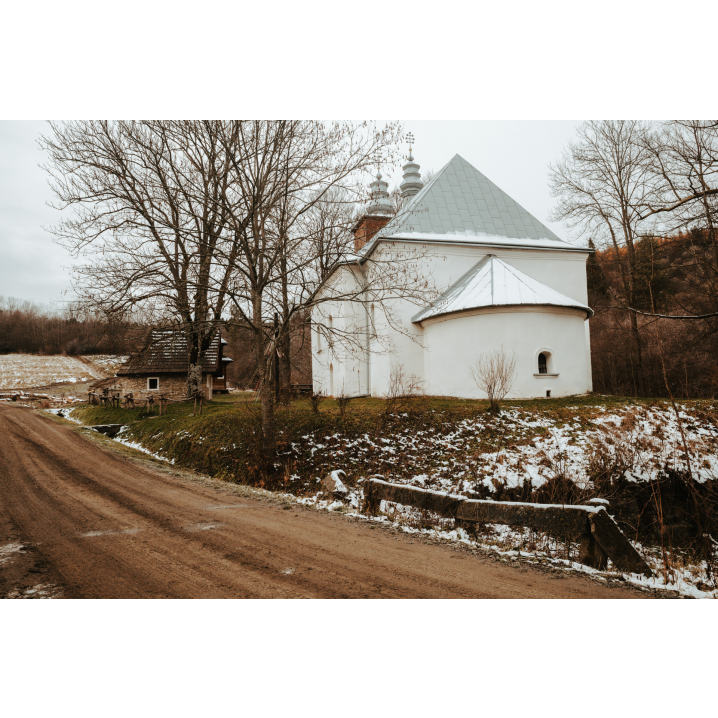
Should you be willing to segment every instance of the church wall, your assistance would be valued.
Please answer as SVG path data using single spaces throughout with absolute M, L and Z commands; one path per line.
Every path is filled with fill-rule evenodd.
M 436 290 L 425 298 L 427 304 L 457 280 L 486 255 L 493 254 L 532 277 L 581 303 L 587 303 L 585 253 L 468 246 L 396 243 L 393 248 L 415 251 L 425 267 L 424 273 Z M 376 314 L 379 331 L 390 335 L 391 353 L 382 355 L 372 351 L 372 396 L 382 396 L 386 391 L 392 366 L 400 362 L 408 373 L 413 373 L 425 379 L 428 391 L 430 359 L 426 356 L 424 331 L 420 326 L 412 324 L 411 319 L 420 310 L 417 305 L 407 300 L 394 300 L 393 307 L 409 336 L 393 331 L 386 324 L 381 313 Z M 582 354 L 587 351 L 588 329 L 582 326 L 578 352 Z M 590 354 L 585 354 L 589 373 L 588 379 L 580 382 L 581 390 L 568 393 L 583 393 L 590 389 Z M 460 351 L 451 337 L 447 337 L 448 346 L 453 347 L 452 351 Z M 385 252 L 393 250 L 390 244 L 382 247 Z M 513 343 L 514 339 L 508 336 L 505 341 Z M 517 328 L 518 335 L 523 329 Z
M 467 371 L 472 356 L 485 349 L 487 336 L 500 336 L 505 346 L 512 347 L 525 358 L 533 351 L 528 339 L 540 328 L 542 336 L 555 337 L 562 356 L 572 359 L 557 379 L 550 380 L 557 386 L 551 396 L 578 394 L 591 390 L 590 349 L 589 324 L 577 316 L 566 322 L 566 316 L 548 325 L 546 315 L 537 320 L 535 314 L 511 311 L 499 320 L 483 321 L 480 343 L 475 335 L 476 327 L 455 322 L 433 334 L 433 352 L 424 351 L 428 341 L 428 331 L 410 321 L 421 307 L 407 300 L 392 300 L 392 306 L 409 337 L 392 330 L 379 306 L 375 307 L 374 315 L 380 342 L 372 338 L 369 366 L 364 350 L 350 349 L 336 342 L 333 349 L 318 343 L 317 332 L 312 332 L 314 390 L 336 394 L 343 385 L 348 393 L 381 396 L 386 392 L 393 364 L 402 364 L 406 372 L 415 374 L 424 379 L 428 393 L 473 397 L 478 390 Z M 425 305 L 452 284 L 487 254 L 493 254 L 546 285 L 582 303 L 587 303 L 585 253 L 547 250 L 523 250 L 511 248 L 397 243 L 379 246 L 375 259 L 385 252 L 410 249 L 421 255 L 422 273 L 434 286 L 435 291 L 426 296 Z M 313 323 L 327 323 L 330 315 L 335 323 L 356 334 L 365 347 L 367 318 L 361 305 L 345 302 L 324 304 L 313 312 Z M 530 371 L 530 378 L 515 387 L 522 397 L 545 396 L 545 388 Z M 359 280 L 351 275 L 359 269 L 346 267 L 338 271 L 332 290 L 340 294 Z M 364 267 L 371 274 L 371 261 Z
M 368 394 L 368 371 L 366 357 L 366 314 L 362 305 L 356 302 L 344 301 L 325 302 L 313 309 L 312 316 L 312 369 L 314 390 L 333 397 L 343 391 L 351 396 Z M 339 295 L 356 290 L 356 279 L 351 274 L 356 270 L 346 267 L 338 271 L 336 279 L 326 291 Z M 317 330 L 319 326 L 330 327 L 337 331 L 330 341 Z
M 485 398 L 471 376 L 470 368 L 480 354 L 503 347 L 516 353 L 517 376 L 510 397 L 517 398 L 545 397 L 548 389 L 553 397 L 583 394 L 590 390 L 590 375 L 586 369 L 584 314 L 577 311 L 542 308 L 520 311 L 506 309 L 476 310 L 466 315 L 443 317 L 425 322 L 427 381 L 427 392 L 433 395 L 452 396 L 467 398 Z M 558 376 L 538 375 L 538 354 L 542 351 L 549 353 L 549 375 L 557 372 Z

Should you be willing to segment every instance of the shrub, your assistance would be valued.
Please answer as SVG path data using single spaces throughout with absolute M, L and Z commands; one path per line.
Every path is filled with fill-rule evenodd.
M 516 357 L 514 353 L 509 354 L 502 348 L 478 356 L 474 364 L 470 369 L 473 378 L 479 389 L 485 393 L 489 400 L 489 410 L 496 413 L 500 412 L 500 404 L 506 397 L 511 390 L 516 378 Z

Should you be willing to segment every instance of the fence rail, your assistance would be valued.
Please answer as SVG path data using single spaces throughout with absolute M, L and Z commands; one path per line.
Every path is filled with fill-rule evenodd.
M 396 503 L 436 513 L 443 517 L 467 523 L 494 523 L 543 531 L 553 535 L 574 538 L 580 541 L 580 563 L 600 569 L 606 568 L 608 558 L 621 570 L 651 576 L 651 570 L 622 532 L 616 523 L 603 506 L 553 505 L 476 500 L 457 495 L 445 494 L 415 487 L 390 483 L 377 478 L 370 478 L 364 485 L 364 512 L 376 515 L 382 500 Z

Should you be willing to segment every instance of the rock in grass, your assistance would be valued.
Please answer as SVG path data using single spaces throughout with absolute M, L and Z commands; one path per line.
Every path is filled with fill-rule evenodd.
M 336 470 L 329 473 L 322 482 L 322 487 L 333 496 L 339 499 L 345 499 L 349 492 L 349 490 L 342 481 L 342 477 L 346 477 L 345 471 L 340 470 Z

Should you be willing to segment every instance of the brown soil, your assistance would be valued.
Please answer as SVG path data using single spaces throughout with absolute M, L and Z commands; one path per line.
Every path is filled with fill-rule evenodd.
M 232 486 L 215 481 L 193 480 L 167 468 L 153 467 L 146 461 L 129 460 L 98 440 L 89 440 L 77 428 L 26 409 L 0 405 L 0 546 L 21 545 L 0 567 L 0 597 L 34 596 L 33 590 L 73 598 L 515 598 L 632 598 L 646 595 L 626 588 L 601 585 L 582 577 L 507 566 L 479 556 L 429 544 L 344 517 L 237 495 Z

